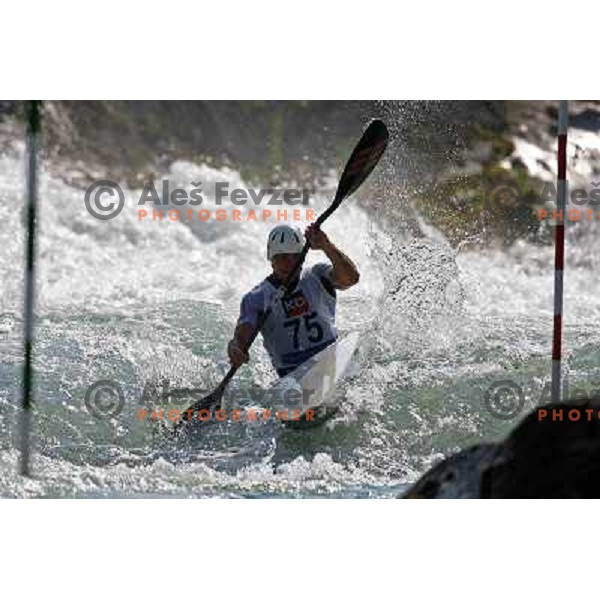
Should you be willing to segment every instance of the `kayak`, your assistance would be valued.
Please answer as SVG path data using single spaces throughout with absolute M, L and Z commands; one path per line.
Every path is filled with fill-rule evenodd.
M 192 414 L 192 427 L 187 429 L 190 433 L 203 425 L 231 420 L 244 422 L 250 425 L 260 425 L 270 421 L 277 421 L 291 427 L 309 427 L 319 424 L 337 412 L 338 406 L 337 388 L 339 383 L 348 373 L 352 358 L 358 344 L 359 334 L 355 332 L 337 341 L 309 359 L 289 374 L 279 379 L 265 391 L 259 391 L 250 406 L 229 405 L 226 401 L 219 407 L 207 407 Z M 168 415 L 173 411 L 177 413 L 177 419 L 161 419 L 161 423 L 169 430 L 175 430 L 184 412 L 181 408 L 181 397 L 178 408 L 165 404 L 163 412 Z M 178 396 L 186 395 L 194 390 L 178 390 Z M 169 396 L 174 397 L 175 392 L 171 392 Z
M 336 393 L 337 387 L 348 371 L 359 340 L 359 333 L 353 332 L 329 346 L 301 365 L 291 373 L 280 379 L 269 389 L 268 396 L 272 411 L 289 412 L 289 417 L 283 421 L 287 426 L 308 426 L 320 423 L 337 412 L 339 399 Z M 299 418 L 290 418 L 294 411 Z

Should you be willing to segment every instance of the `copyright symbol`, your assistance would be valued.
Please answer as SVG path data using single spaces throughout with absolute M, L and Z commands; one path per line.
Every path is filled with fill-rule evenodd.
M 88 411 L 93 417 L 103 420 L 107 420 L 120 414 L 124 406 L 124 395 L 120 386 L 114 382 L 107 380 L 100 380 L 91 385 L 86 391 L 84 401 L 86 407 Z
M 513 212 L 519 203 L 520 199 L 520 194 L 519 190 L 515 185 L 507 183 L 503 183 L 495 186 L 487 191 L 485 201 L 487 209 L 493 213 L 508 213 Z
M 100 180 L 92 183 L 86 190 L 84 199 L 87 210 L 94 218 L 101 220 L 108 220 L 117 216 L 123 208 L 124 204 L 124 194 L 120 186 L 115 182 L 108 180 Z M 101 196 L 107 195 L 111 198 L 118 195 L 118 203 L 114 201 L 110 201 L 106 202 Z
M 485 391 L 484 396 L 485 405 L 489 413 L 494 417 L 501 420 L 509 420 L 515 417 L 522 411 L 524 404 L 524 396 L 522 388 L 515 383 L 509 380 L 503 380 L 494 383 Z

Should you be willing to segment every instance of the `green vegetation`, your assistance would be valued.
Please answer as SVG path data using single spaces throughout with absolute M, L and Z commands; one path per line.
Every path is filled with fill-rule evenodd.
M 514 146 L 506 133 L 476 126 L 472 130 L 469 141 L 471 147 L 478 143 L 484 150 L 485 159 L 476 163 L 467 172 L 449 176 L 425 188 L 416 197 L 417 206 L 427 219 L 445 234 L 454 245 L 466 240 L 487 244 L 497 240 L 507 245 L 519 238 L 535 236 L 539 233 L 539 223 L 534 210 L 542 188 L 542 183 L 529 175 L 525 167 L 518 164 L 501 164 L 513 154 Z

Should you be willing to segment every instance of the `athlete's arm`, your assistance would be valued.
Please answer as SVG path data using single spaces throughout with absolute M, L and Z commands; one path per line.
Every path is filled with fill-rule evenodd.
M 312 224 L 307 227 L 305 233 L 306 237 L 309 242 L 312 249 L 319 249 L 323 250 L 333 266 L 331 273 L 331 281 L 335 288 L 342 290 L 349 288 L 358 283 L 360 275 L 356 266 L 351 259 L 347 256 L 332 243 L 324 232 Z
M 236 326 L 232 340 L 228 343 L 227 352 L 231 365 L 237 368 L 250 359 L 246 350 L 259 322 L 260 311 L 263 304 L 262 296 L 255 289 L 243 296 L 240 306 L 240 314 Z
M 244 350 L 248 345 L 249 341 L 255 329 L 250 324 L 246 323 L 242 323 L 237 325 L 232 339 L 229 343 L 227 348 L 230 364 L 236 368 L 249 361 L 249 355 Z

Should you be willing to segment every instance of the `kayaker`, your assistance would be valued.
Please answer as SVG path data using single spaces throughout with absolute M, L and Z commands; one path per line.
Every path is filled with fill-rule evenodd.
M 237 367 L 248 361 L 249 357 L 245 350 L 262 314 L 271 306 L 271 312 L 260 329 L 265 347 L 279 376 L 284 376 L 335 341 L 337 337 L 335 323 L 336 291 L 350 288 L 359 281 L 359 273 L 353 261 L 337 248 L 322 230 L 311 224 L 304 231 L 311 250 L 322 250 L 331 263 L 321 262 L 309 268 L 303 268 L 289 287 L 286 296 L 273 304 L 278 288 L 292 272 L 305 243 L 304 236 L 299 228 L 286 225 L 278 225 L 269 232 L 267 246 L 267 258 L 271 262 L 272 273 L 242 297 L 240 314 L 232 340 L 228 343 L 228 354 L 231 364 Z

